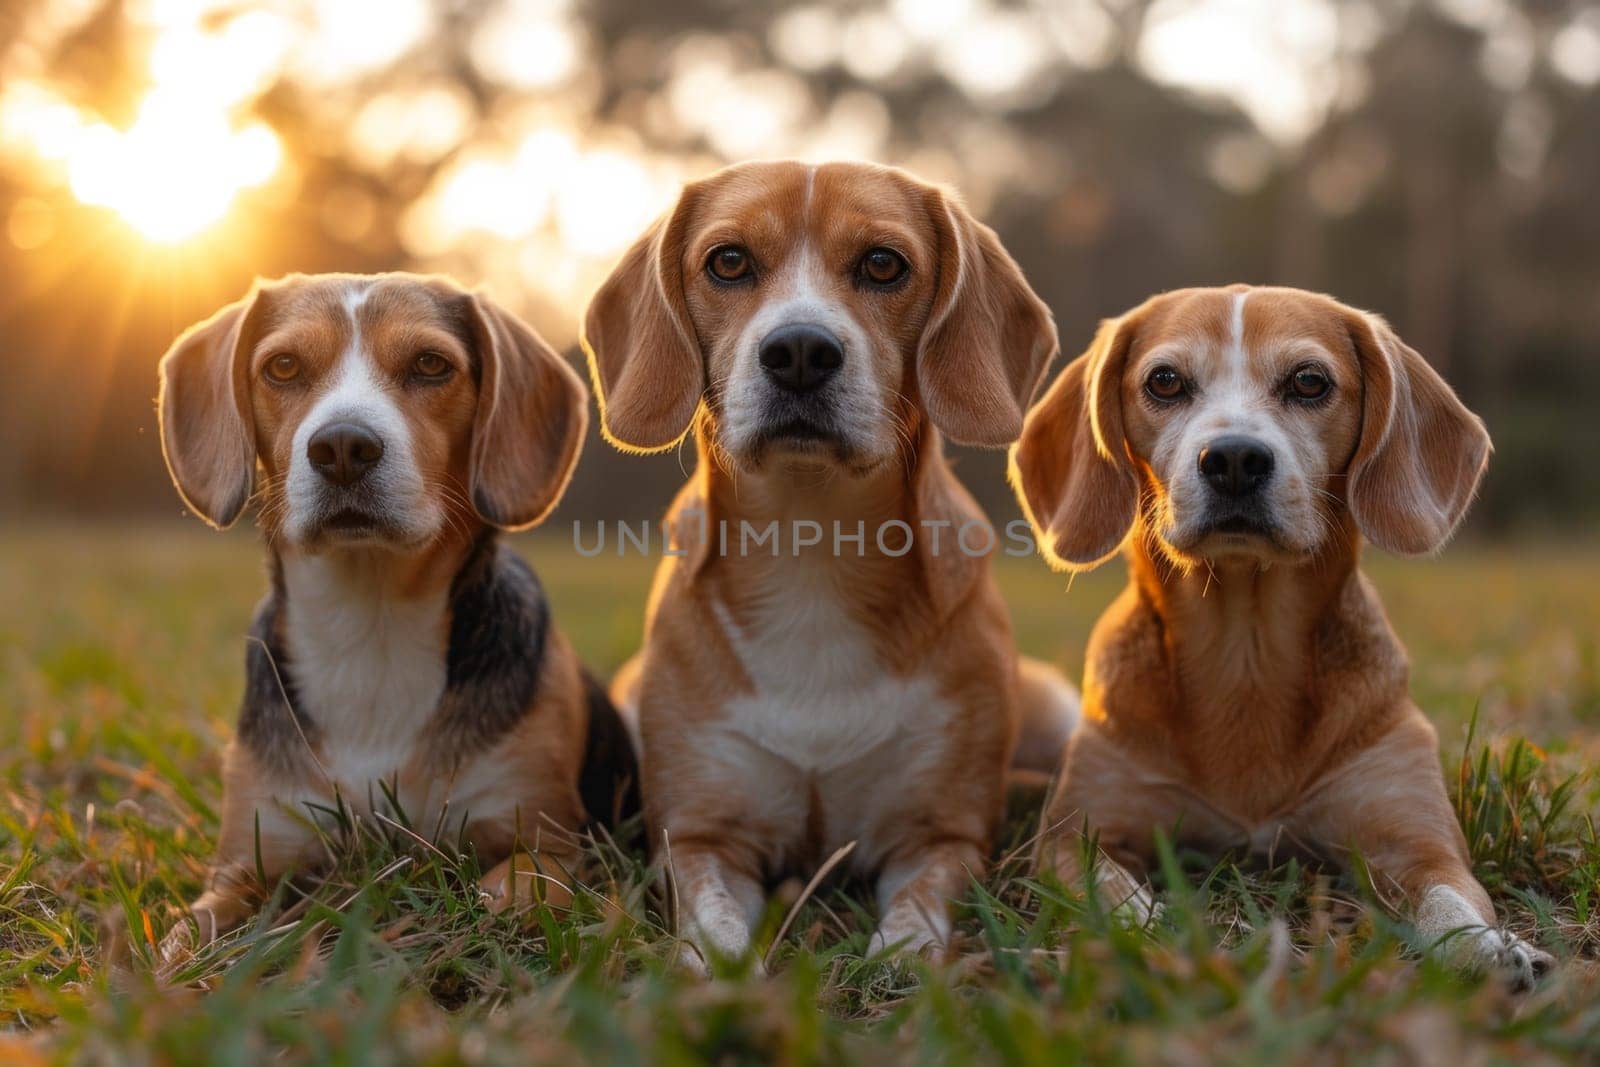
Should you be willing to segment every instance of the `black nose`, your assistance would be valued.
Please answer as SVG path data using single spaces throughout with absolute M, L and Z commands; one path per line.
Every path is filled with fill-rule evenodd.
M 354 423 L 332 423 L 321 428 L 312 436 L 307 446 L 307 457 L 312 466 L 325 478 L 336 485 L 347 487 L 361 480 L 382 458 L 384 451 L 383 443 L 370 429 Z
M 761 343 L 758 355 L 760 363 L 770 378 L 783 389 L 797 394 L 815 390 L 842 365 L 844 356 L 842 346 L 832 333 L 819 327 L 806 325 L 792 325 L 773 330 Z
M 1274 467 L 1274 456 L 1261 442 L 1247 437 L 1231 436 L 1217 439 L 1202 449 L 1198 461 L 1199 471 L 1217 493 L 1230 497 L 1242 497 L 1254 492 L 1269 479 Z

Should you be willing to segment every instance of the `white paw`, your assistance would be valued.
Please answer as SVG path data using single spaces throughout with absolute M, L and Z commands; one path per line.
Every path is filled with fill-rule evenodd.
M 194 928 L 187 922 L 179 922 L 163 937 L 158 947 L 158 956 L 161 967 L 166 970 L 171 970 L 189 961 L 204 943 L 203 939 L 197 939 Z
M 1463 933 L 1462 938 L 1476 935 L 1477 944 L 1472 952 L 1474 968 L 1483 970 L 1503 980 L 1513 992 L 1525 992 L 1531 990 L 1555 965 L 1555 957 L 1507 931 L 1484 928 Z
M 1149 886 L 1139 885 L 1119 903 L 1114 904 L 1110 910 L 1110 917 L 1128 928 L 1142 928 L 1150 925 L 1159 920 L 1164 911 L 1164 906 L 1155 897 Z
M 170 970 L 192 959 L 197 953 L 218 939 L 220 932 L 220 925 L 215 911 L 201 902 L 191 907 L 189 917 L 192 921 L 178 921 L 164 936 L 158 947 L 158 954 L 161 965 Z
M 710 979 L 711 971 L 706 960 L 694 943 L 680 938 L 677 955 L 673 961 L 680 970 L 693 977 L 701 979 Z
M 867 949 L 867 956 L 872 957 L 887 953 L 897 956 L 919 956 L 930 958 L 940 954 L 945 944 L 935 931 L 920 924 L 911 928 L 891 930 L 882 925 L 872 934 Z
M 679 938 L 680 946 L 677 962 L 687 972 L 701 978 L 712 978 L 711 959 L 730 961 L 744 960 L 750 953 L 751 947 L 747 930 L 729 923 L 727 927 L 712 935 L 703 927 L 694 924 L 682 931 Z M 752 972 L 759 975 L 765 973 L 762 960 L 756 959 L 751 962 Z
M 1441 885 L 1429 890 L 1418 909 L 1417 928 L 1432 950 L 1455 966 L 1467 971 L 1493 974 L 1505 981 L 1514 991 L 1527 991 L 1555 965 L 1554 957 L 1507 931 L 1484 925 L 1479 915 L 1455 889 Z
M 1109 917 L 1127 928 L 1142 928 L 1159 919 L 1163 912 L 1163 907 L 1148 884 L 1136 878 L 1119 865 L 1106 859 L 1094 871 L 1095 888 L 1099 899 L 1108 909 Z

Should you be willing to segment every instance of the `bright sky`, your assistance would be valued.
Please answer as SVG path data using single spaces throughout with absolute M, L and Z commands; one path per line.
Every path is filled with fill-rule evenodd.
M 1331 68 L 1338 40 L 1338 17 L 1332 0 L 1159 0 L 1152 9 L 1138 55 L 1144 68 L 1159 81 L 1230 98 L 1243 106 L 1265 133 L 1277 139 L 1293 142 L 1308 133 L 1332 101 L 1336 85 Z
M 379 178 L 396 160 L 448 163 L 402 221 L 402 240 L 421 264 L 493 252 L 554 299 L 583 295 L 635 233 L 669 203 L 681 181 L 724 160 L 773 154 L 815 159 L 882 157 L 891 135 L 888 113 L 870 83 L 931 65 L 975 99 L 1004 110 L 1057 86 L 1063 67 L 1104 64 L 1116 48 L 1115 27 L 1095 0 L 1052 0 L 1018 8 L 991 0 L 886 0 L 877 8 L 800 3 L 775 22 L 769 43 L 786 68 L 753 67 L 750 53 L 716 34 L 688 35 L 674 46 L 665 93 L 643 113 L 646 126 L 702 137 L 716 155 L 690 159 L 653 152 L 634 129 L 597 127 L 589 117 L 583 59 L 593 45 L 570 0 L 498 0 L 470 43 L 472 62 L 512 103 L 482 123 L 463 87 L 444 79 L 373 92 L 361 84 L 425 44 L 438 18 L 429 0 L 134 0 L 128 18 L 149 37 L 148 87 L 125 126 L 114 127 L 22 69 L 0 89 L 0 165 L 22 159 L 36 183 L 66 185 L 80 202 L 110 208 L 152 243 L 187 243 L 218 231 L 242 197 L 262 189 L 295 187 L 295 161 L 271 126 L 252 116 L 255 100 L 280 77 L 329 97 L 330 135 L 344 137 L 352 158 Z M 1377 37 L 1380 15 L 1370 0 L 1156 0 L 1135 59 L 1157 81 L 1238 102 L 1271 139 L 1289 145 L 1305 135 L 1350 84 L 1347 56 Z M 1432 0 L 1450 15 L 1489 33 L 1484 72 L 1505 85 L 1525 76 L 1536 44 L 1507 0 Z M 987 122 L 959 145 L 925 145 L 904 162 L 944 179 L 980 184 L 984 169 L 1012 166 L 1003 123 Z M 1600 82 L 1600 16 L 1578 16 L 1548 44 L 1551 67 L 1579 85 Z M 23 38 L 58 35 L 93 8 L 84 0 L 36 6 Z M 806 75 L 840 66 L 868 84 L 830 100 L 820 114 Z M 49 239 L 36 198 L 8 228 L 14 241 Z M 354 198 L 333 208 L 330 223 L 355 232 L 364 216 Z

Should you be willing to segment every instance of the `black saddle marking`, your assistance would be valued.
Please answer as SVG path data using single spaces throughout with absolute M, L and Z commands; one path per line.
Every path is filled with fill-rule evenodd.
M 582 672 L 588 707 L 587 737 L 579 783 L 580 796 L 591 819 L 612 827 L 640 811 L 639 773 L 632 742 L 625 725 L 603 688 L 585 668 Z

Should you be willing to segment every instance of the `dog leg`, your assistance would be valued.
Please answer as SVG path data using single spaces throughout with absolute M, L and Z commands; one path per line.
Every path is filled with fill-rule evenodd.
M 910 954 L 939 955 L 947 949 L 951 931 L 951 902 L 961 896 L 973 878 L 983 876 L 985 865 L 983 852 L 971 842 L 952 840 L 921 848 L 887 863 L 876 886 L 881 920 L 867 947 L 869 956 L 888 951 Z
M 1332 846 L 1353 848 L 1365 860 L 1378 892 L 1401 899 L 1412 908 L 1417 931 L 1430 949 L 1464 970 L 1496 972 L 1516 990 L 1527 990 L 1555 964 L 1552 956 L 1498 926 L 1492 902 L 1472 873 L 1466 843 L 1446 794 L 1432 729 L 1418 713 L 1385 738 L 1377 741 L 1314 793 L 1303 823 L 1314 839 Z
M 1146 926 L 1160 917 L 1162 908 L 1148 883 L 1101 850 L 1093 862 L 1093 889 L 1112 919 L 1129 928 Z M 1089 889 L 1086 881 L 1083 861 L 1089 842 L 1077 830 L 1060 835 L 1041 851 L 1041 868 L 1052 872 L 1064 887 Z
M 1150 859 L 1154 830 L 1182 825 L 1199 834 L 1214 830 L 1210 816 L 1187 805 L 1166 779 L 1160 779 L 1128 757 L 1090 721 L 1072 735 L 1055 793 L 1045 811 L 1036 862 L 1040 870 L 1053 872 L 1065 888 L 1087 888 L 1084 863 L 1092 839 L 1100 848 L 1092 864 L 1093 888 L 1112 918 L 1130 927 L 1143 927 L 1160 916 L 1162 908 L 1141 873 Z
M 308 829 L 285 816 L 275 805 L 250 810 L 246 820 L 243 806 L 225 794 L 222 832 L 205 891 L 189 906 L 191 923 L 177 923 L 162 940 L 159 950 L 162 961 L 171 966 L 245 921 L 260 908 L 273 884 L 294 867 L 315 838 Z
M 742 959 L 750 950 L 753 930 L 764 908 L 765 895 L 761 884 L 755 879 L 738 871 L 709 849 L 677 847 L 673 848 L 672 865 L 678 896 L 678 937 L 691 947 L 684 962 L 703 975 L 710 975 L 710 958 Z

